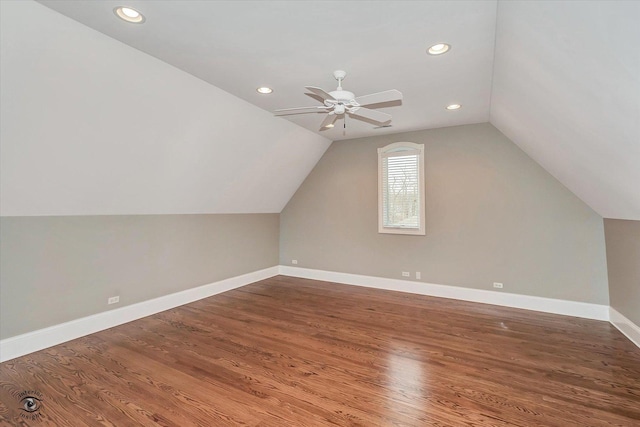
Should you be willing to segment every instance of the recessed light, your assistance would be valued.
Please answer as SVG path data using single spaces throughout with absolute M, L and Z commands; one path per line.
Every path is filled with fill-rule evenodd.
M 459 104 L 451 104 L 446 107 L 447 110 L 457 110 L 461 108 L 461 105 Z
M 334 124 L 329 124 L 324 127 L 326 128 L 333 128 L 334 126 Z
M 265 94 L 269 94 L 273 92 L 273 89 L 272 89 L 268 87 L 259 87 L 256 89 L 258 93 Z
M 141 13 L 136 10 L 132 8 L 123 6 L 119 6 L 114 9 L 114 12 L 119 18 L 131 23 L 142 23 L 145 21 L 145 17 Z
M 431 55 L 438 55 L 446 53 L 450 48 L 450 45 L 449 45 L 445 43 L 439 43 L 429 47 L 428 52 Z

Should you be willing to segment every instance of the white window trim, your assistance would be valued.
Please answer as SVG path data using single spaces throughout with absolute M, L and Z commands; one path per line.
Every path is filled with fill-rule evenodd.
M 425 189 L 424 166 L 424 144 L 417 144 L 409 142 L 395 142 L 384 147 L 378 148 L 378 232 L 388 234 L 417 235 L 425 235 Z M 385 227 L 383 220 L 384 216 L 383 205 L 383 165 L 382 158 L 391 153 L 404 151 L 417 151 L 419 154 L 418 164 L 419 172 L 419 183 L 420 209 L 419 228 L 389 227 Z

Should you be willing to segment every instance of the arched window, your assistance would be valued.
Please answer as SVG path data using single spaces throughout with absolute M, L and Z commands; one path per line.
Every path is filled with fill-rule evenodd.
M 425 207 L 424 152 L 424 145 L 407 142 L 397 142 L 378 149 L 378 195 L 379 217 L 379 233 L 425 235 Z

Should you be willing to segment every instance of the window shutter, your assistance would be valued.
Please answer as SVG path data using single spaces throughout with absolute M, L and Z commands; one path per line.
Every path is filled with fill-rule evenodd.
M 383 205 L 383 227 L 413 228 L 417 230 L 420 226 L 420 213 L 419 168 L 419 153 L 414 150 L 391 153 L 385 153 L 382 158 L 383 162 L 383 187 L 382 191 Z
M 420 235 L 425 235 L 425 210 L 424 145 L 407 142 L 397 142 L 378 149 L 378 233 Z

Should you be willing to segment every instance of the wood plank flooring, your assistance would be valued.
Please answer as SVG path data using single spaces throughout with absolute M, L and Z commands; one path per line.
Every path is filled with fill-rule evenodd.
M 640 350 L 608 323 L 514 309 L 279 276 L 0 364 L 0 425 L 103 426 L 354 426 L 640 426 Z M 20 410 L 18 393 L 29 390 L 40 393 L 40 408 L 32 413 Z

